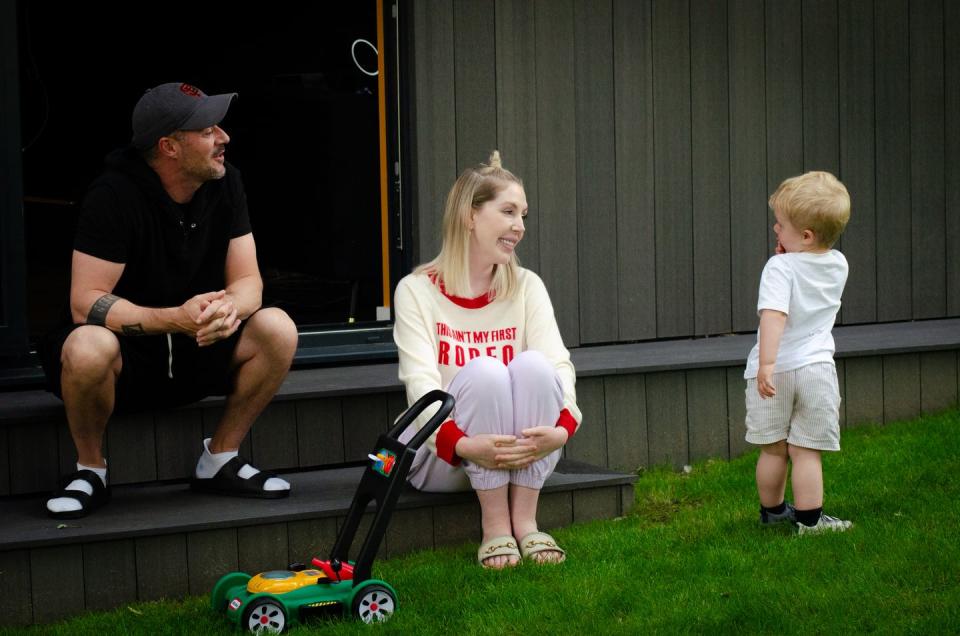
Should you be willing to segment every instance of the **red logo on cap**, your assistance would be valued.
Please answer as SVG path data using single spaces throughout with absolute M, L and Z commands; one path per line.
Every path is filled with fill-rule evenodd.
M 201 91 L 197 88 L 189 84 L 183 83 L 180 87 L 180 91 L 185 94 L 191 97 L 198 97 L 201 95 Z

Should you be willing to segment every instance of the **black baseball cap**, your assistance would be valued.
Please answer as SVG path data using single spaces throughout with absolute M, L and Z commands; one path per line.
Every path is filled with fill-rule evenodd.
M 134 109 L 132 117 L 133 136 L 131 143 L 137 148 L 143 150 L 151 147 L 162 137 L 179 130 L 198 130 L 218 124 L 225 116 L 233 99 L 238 93 L 207 95 L 197 88 L 186 83 L 173 82 L 163 84 L 148 90 L 140 99 Z

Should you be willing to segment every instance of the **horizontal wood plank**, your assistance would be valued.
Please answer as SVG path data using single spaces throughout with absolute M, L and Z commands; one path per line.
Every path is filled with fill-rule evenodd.
M 845 385 L 846 422 L 848 426 L 854 426 L 866 423 L 883 423 L 884 390 L 883 361 L 882 357 L 871 357 L 869 358 L 853 358 L 846 360 L 844 367 Z
M 130 539 L 100 542 L 82 545 L 82 561 L 86 610 L 107 610 L 123 604 L 137 601 L 137 576 L 135 542 Z
M 654 466 L 666 464 L 678 469 L 689 462 L 688 452 L 686 386 L 685 374 L 681 372 L 650 373 L 646 378 L 646 391 L 648 442 L 650 464 Z
M 754 447 L 745 441 L 746 428 L 745 424 L 746 412 L 745 399 L 746 381 L 743 377 L 745 367 L 732 367 L 726 369 L 727 385 L 728 433 L 728 445 L 731 458 L 738 457 Z
M 238 561 L 240 570 L 249 573 L 255 573 L 269 570 L 285 568 L 288 563 L 289 548 L 287 530 L 287 525 L 283 523 L 270 523 L 270 524 L 246 527 L 237 530 Z
M 30 550 L 30 587 L 32 595 L 33 617 L 34 622 L 49 622 L 65 618 L 79 613 L 85 609 L 82 547 L 78 545 L 65 545 L 56 547 L 41 548 Z
M 195 532 L 187 534 L 187 553 L 189 593 L 193 595 L 208 595 L 220 577 L 239 568 L 237 530 L 233 528 Z
M 883 357 L 883 380 L 884 422 L 888 423 L 893 421 L 913 418 L 920 414 L 921 403 L 920 386 L 920 363 L 919 354 L 902 354 Z
M 23 626 L 33 622 L 33 607 L 31 583 L 31 562 L 29 550 L 0 551 L 0 570 L 3 574 L 0 579 L 0 624 L 11 626 Z
M 138 599 L 142 601 L 181 598 L 188 593 L 188 568 L 186 536 L 182 533 L 137 538 L 135 542 Z
M 957 383 L 957 351 L 945 351 L 943 352 L 932 352 L 920 354 L 921 372 L 921 412 L 930 413 L 956 406 L 958 401 Z

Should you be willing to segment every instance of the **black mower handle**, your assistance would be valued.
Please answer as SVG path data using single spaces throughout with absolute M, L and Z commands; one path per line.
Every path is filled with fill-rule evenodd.
M 446 420 L 453 409 L 455 404 L 454 398 L 449 394 L 440 390 L 432 390 L 421 397 L 409 408 L 403 413 L 394 426 L 387 434 L 389 438 L 398 439 L 400 434 L 429 406 L 435 402 L 442 402 L 439 409 L 406 445 L 410 449 L 416 451 L 429 436 Z

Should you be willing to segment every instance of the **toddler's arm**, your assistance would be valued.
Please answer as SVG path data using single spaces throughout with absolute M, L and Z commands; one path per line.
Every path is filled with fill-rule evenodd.
M 763 309 L 760 314 L 759 337 L 759 367 L 757 377 L 757 390 L 762 398 L 773 397 L 776 393 L 776 389 L 772 383 L 777 354 L 787 318 L 787 314 L 777 310 Z

